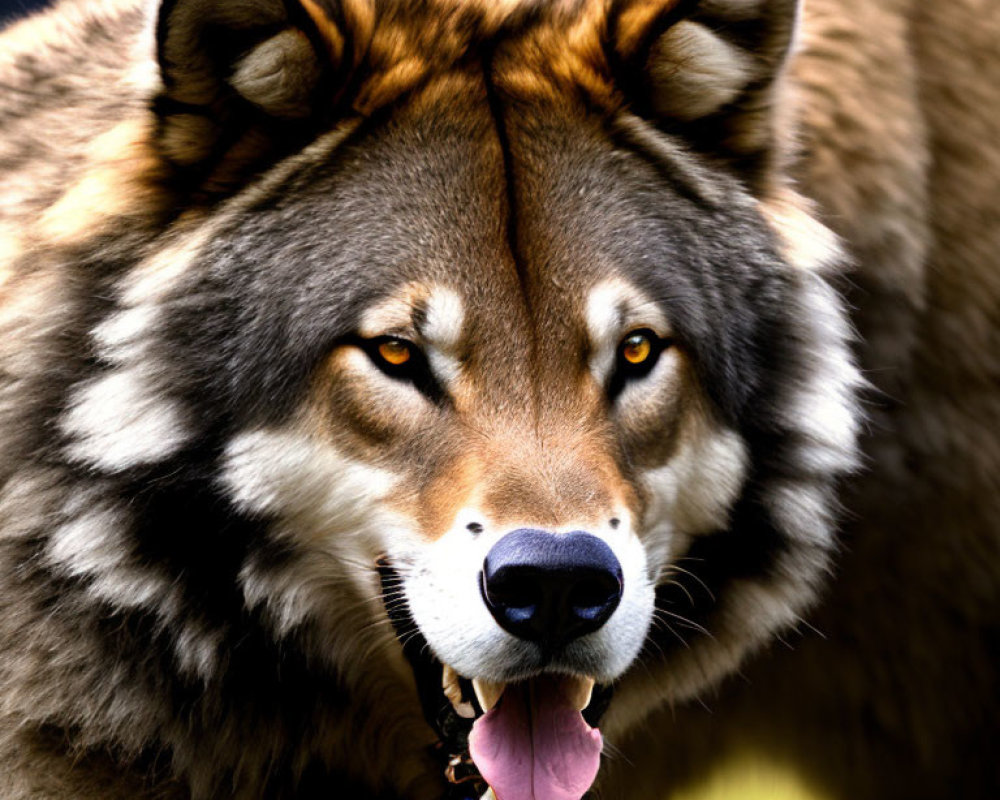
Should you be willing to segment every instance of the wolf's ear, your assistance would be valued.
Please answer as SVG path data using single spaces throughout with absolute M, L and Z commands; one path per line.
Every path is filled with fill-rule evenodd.
M 332 19 L 325 0 L 165 0 L 160 7 L 157 32 L 158 58 L 164 90 L 155 105 L 161 121 L 160 144 L 165 157 L 181 168 L 201 167 L 209 169 L 233 156 L 246 165 L 280 144 L 276 140 L 293 140 L 318 118 L 332 113 L 336 100 L 335 82 L 344 78 L 346 36 Z
M 611 33 L 616 55 L 625 73 L 626 85 L 632 87 L 638 110 L 666 128 L 687 136 L 697 146 L 753 166 L 755 160 L 765 159 L 773 148 L 774 100 L 777 83 L 793 43 L 801 0 L 621 0 L 614 16 Z

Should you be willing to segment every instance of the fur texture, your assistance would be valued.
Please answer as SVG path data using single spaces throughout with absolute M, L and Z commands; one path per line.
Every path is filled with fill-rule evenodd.
M 794 132 L 799 189 L 816 201 L 822 219 L 845 238 L 855 263 L 849 289 L 866 377 L 881 391 L 867 404 L 866 467 L 845 498 L 848 514 L 834 578 L 819 607 L 802 626 L 698 704 L 664 711 L 633 739 L 613 767 L 623 780 L 641 773 L 649 792 L 619 791 L 610 797 L 654 797 L 700 785 L 716 768 L 735 760 L 772 762 L 796 773 L 822 797 L 990 798 L 1000 779 L 991 744 L 998 737 L 998 462 L 996 362 L 1000 294 L 996 195 L 1000 170 L 1000 64 L 994 44 L 1000 32 L 1000 12 L 990 4 L 857 3 L 850 0 L 811 0 L 805 6 L 796 58 L 792 60 L 785 132 Z M 663 747 L 648 747 L 651 734 Z
M 801 14 L 795 1 L 452 2 L 63 0 L 52 12 L 10 27 L 0 41 L 0 502 L 0 790 L 8 798 L 441 797 L 447 790 L 435 731 L 426 722 L 425 668 L 503 684 L 551 670 L 598 678 L 609 755 L 595 791 L 602 797 L 643 798 L 696 779 L 719 757 L 753 748 L 785 758 L 837 796 L 987 797 L 998 782 L 987 744 L 996 736 L 997 442 L 997 199 L 1000 62 L 993 51 L 998 14 L 969 0 L 936 7 L 812 0 Z M 477 587 L 485 553 L 509 530 L 587 531 L 610 547 L 624 571 L 622 602 L 603 627 L 551 654 L 498 628 Z M 723 683 L 711 720 L 687 705 L 782 630 L 795 647 L 746 661 L 750 684 Z M 845 542 L 827 599 L 804 623 L 837 551 L 838 489 L 846 510 Z M 850 350 L 852 323 L 864 376 L 876 387 L 859 460 L 861 378 Z M 623 341 L 639 331 L 656 353 L 638 370 L 623 362 Z M 853 321 L 833 287 L 846 263 L 855 264 L 848 292 Z

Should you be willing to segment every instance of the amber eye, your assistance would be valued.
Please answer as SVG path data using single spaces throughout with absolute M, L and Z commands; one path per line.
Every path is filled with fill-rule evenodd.
M 644 364 L 654 352 L 653 340 L 646 332 L 636 332 L 627 336 L 622 342 L 620 349 L 621 358 L 630 365 L 637 366 Z
M 425 355 L 417 345 L 408 340 L 390 335 L 370 338 L 356 337 L 352 342 L 366 353 L 373 364 L 385 375 L 395 380 L 405 382 L 410 384 L 434 402 L 443 402 L 446 396 L 431 370 Z
M 389 365 L 398 367 L 407 364 L 413 358 L 412 346 L 408 343 L 400 339 L 390 338 L 379 343 L 377 348 L 379 356 Z
M 673 346 L 673 340 L 660 336 L 650 329 L 633 329 L 621 341 L 617 349 L 616 366 L 610 377 L 607 390 L 610 397 L 615 399 L 628 382 L 640 380 L 652 372 L 655 368 L 663 352 Z

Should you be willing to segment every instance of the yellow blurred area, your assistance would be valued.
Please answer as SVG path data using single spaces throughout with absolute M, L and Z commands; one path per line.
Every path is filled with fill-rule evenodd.
M 701 783 L 670 794 L 663 800 L 832 800 L 829 796 L 808 785 L 803 777 L 793 768 L 758 755 L 748 754 L 730 759 L 722 764 Z

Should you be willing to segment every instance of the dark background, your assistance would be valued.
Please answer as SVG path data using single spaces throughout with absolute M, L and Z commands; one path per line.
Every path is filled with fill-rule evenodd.
M 56 0 L 0 0 L 0 26 L 18 17 L 23 16 L 35 10 L 51 5 Z

